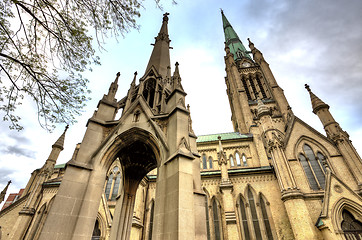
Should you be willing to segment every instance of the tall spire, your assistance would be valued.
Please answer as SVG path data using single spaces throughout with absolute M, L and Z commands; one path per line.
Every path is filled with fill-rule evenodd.
M 224 14 L 222 10 L 221 10 L 223 25 L 225 40 L 226 45 L 229 47 L 230 51 L 234 56 L 234 60 L 241 59 L 242 57 L 246 57 L 252 60 L 250 56 L 248 51 L 246 49 L 236 33 L 227 19 Z
M 154 46 L 148 65 L 146 69 L 146 73 L 153 65 L 158 72 L 158 73 L 164 77 L 166 77 L 168 72 L 168 68 L 170 65 L 170 59 L 169 48 L 170 48 L 169 44 L 171 41 L 169 38 L 167 25 L 168 23 L 168 17 L 169 13 L 165 13 L 163 18 L 163 22 L 160 30 L 157 37 L 155 37 L 155 42 Z

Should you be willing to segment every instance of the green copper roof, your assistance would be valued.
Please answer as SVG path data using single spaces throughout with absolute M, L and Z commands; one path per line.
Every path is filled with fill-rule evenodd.
M 242 139 L 251 138 L 252 136 L 252 134 L 242 134 L 238 132 L 231 132 L 229 133 L 225 133 L 213 134 L 198 136 L 197 141 L 197 143 L 210 142 L 214 141 L 218 141 L 218 136 L 222 137 L 221 138 L 221 140 L 227 140 L 238 139 Z
M 54 166 L 55 169 L 64 168 L 65 168 L 66 163 L 65 165 L 65 163 L 61 164 L 58 164 Z
M 221 10 L 222 16 L 223 26 L 225 38 L 225 42 L 228 47 L 230 48 L 230 52 L 233 53 L 234 57 L 235 60 L 240 59 L 243 57 L 246 57 L 252 60 L 248 52 L 244 46 L 236 33 L 222 11 Z

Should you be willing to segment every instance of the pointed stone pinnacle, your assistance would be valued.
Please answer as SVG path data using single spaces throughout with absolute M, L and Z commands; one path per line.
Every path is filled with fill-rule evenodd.
M 62 151 L 64 148 L 64 146 L 65 134 L 69 127 L 69 126 L 68 124 L 65 128 L 64 132 L 62 134 L 58 139 L 52 146 L 53 148 L 56 147 L 61 149 Z
M 249 43 L 249 47 L 252 51 L 254 48 L 254 44 L 255 43 L 251 42 L 250 38 L 247 38 L 247 39 Z
M 329 105 L 325 103 L 311 91 L 310 86 L 307 84 L 305 84 L 305 87 L 309 93 L 312 105 L 313 113 L 317 113 L 319 109 L 325 108 L 329 109 Z

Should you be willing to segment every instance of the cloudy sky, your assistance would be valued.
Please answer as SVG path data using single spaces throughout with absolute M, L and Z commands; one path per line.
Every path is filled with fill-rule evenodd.
M 140 29 L 132 31 L 117 40 L 110 38 L 106 40 L 106 51 L 98 52 L 103 65 L 94 67 L 94 71 L 86 74 L 90 81 L 91 99 L 82 116 L 78 117 L 78 123 L 70 127 L 66 136 L 65 148 L 58 159 L 58 163 L 65 163 L 70 159 L 76 143 L 81 142 L 85 131 L 85 124 L 92 115 L 99 100 L 107 91 L 117 72 L 121 73 L 117 98 L 121 99 L 126 93 L 133 78 L 133 72 L 138 71 L 140 77 L 144 72 L 152 49 L 151 45 L 161 26 L 163 12 L 169 12 L 169 33 L 171 41 L 171 66 L 178 60 L 184 89 L 187 93 L 186 102 L 190 104 L 194 131 L 199 135 L 233 131 L 230 119 L 231 115 L 226 94 L 224 63 L 224 38 L 220 11 L 221 7 L 245 46 L 248 36 L 262 52 L 269 64 L 279 85 L 283 88 L 291 107 L 296 115 L 324 134 L 323 128 L 317 116 L 312 113 L 308 92 L 303 88 L 305 83 L 309 84 L 313 92 L 331 106 L 330 110 L 343 129 L 347 131 L 358 151 L 362 151 L 362 1 L 358 0 L 339 1 L 335 0 L 305 0 L 301 1 L 275 0 L 212 0 L 205 1 L 177 0 L 178 4 L 173 6 L 170 0 L 162 0 L 163 10 L 157 9 L 152 0 L 146 0 L 138 22 Z M 10 178 L 13 182 L 8 192 L 16 192 L 26 185 L 32 171 L 42 166 L 51 151 L 51 146 L 61 134 L 65 126 L 60 124 L 53 133 L 49 133 L 39 127 L 35 110 L 31 103 L 25 103 L 21 110 L 25 129 L 19 132 L 9 130 L 7 123 L 0 122 L 0 192 Z

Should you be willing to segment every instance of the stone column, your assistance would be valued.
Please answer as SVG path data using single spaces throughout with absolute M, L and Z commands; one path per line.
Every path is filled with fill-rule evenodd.
M 225 217 L 227 230 L 226 228 L 226 234 L 224 231 L 224 236 L 228 239 L 235 239 L 235 235 L 238 231 L 236 221 L 236 216 L 234 207 L 233 190 L 233 185 L 230 180 L 228 175 L 227 162 L 226 154 L 223 150 L 220 135 L 218 138 L 219 142 L 218 163 L 220 167 L 221 171 L 221 182 L 219 188 L 222 195 L 223 201 L 223 206 Z

